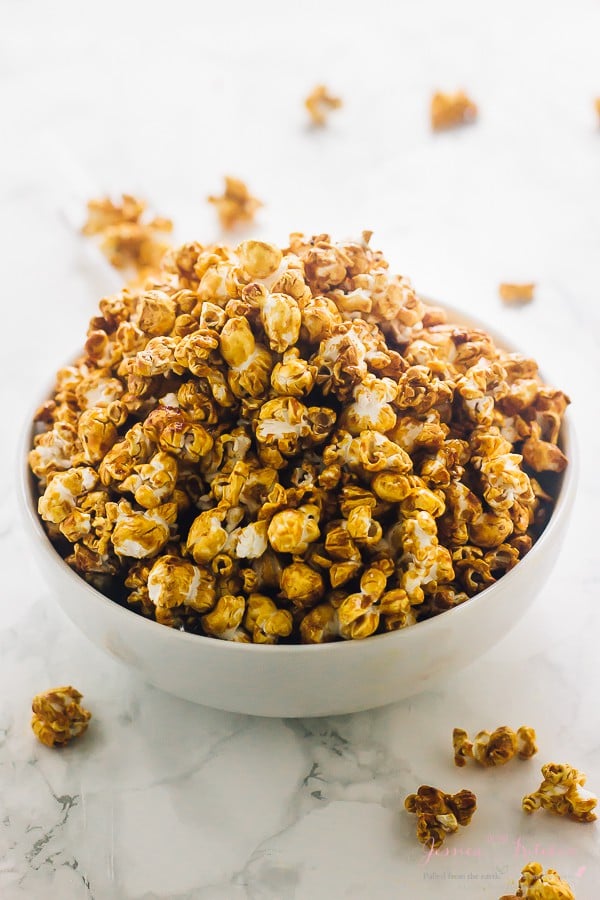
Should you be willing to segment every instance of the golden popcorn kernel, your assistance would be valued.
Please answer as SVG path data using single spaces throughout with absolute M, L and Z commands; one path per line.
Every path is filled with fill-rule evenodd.
M 432 130 L 438 131 L 474 122 L 477 117 L 478 109 L 475 103 L 471 101 L 464 91 L 458 91 L 453 93 L 436 92 L 431 99 L 430 112 Z
M 187 606 L 199 612 L 206 612 L 213 607 L 216 600 L 215 579 L 207 569 L 196 566 L 184 559 L 168 554 L 157 559 L 148 573 L 147 584 L 149 600 L 156 606 L 169 608 Z
M 457 832 L 459 825 L 468 826 L 476 809 L 476 797 L 471 791 L 464 789 L 453 795 L 447 794 L 440 790 L 426 785 L 421 785 L 416 794 L 411 794 L 407 796 L 404 803 L 405 809 L 410 813 L 417 814 L 417 838 L 421 843 L 437 849 L 443 842 L 447 834 Z
M 567 458 L 557 445 L 540 439 L 541 429 L 538 423 L 534 422 L 531 425 L 531 434 L 524 443 L 522 449 L 523 459 L 536 472 L 548 471 L 561 472 L 567 467 Z
M 598 801 L 596 797 L 588 791 L 583 789 L 586 779 L 585 775 L 567 764 L 548 763 L 541 768 L 543 780 L 537 791 L 523 798 L 522 807 L 526 813 L 531 813 L 540 808 L 544 809 L 556 815 L 565 816 L 580 822 L 590 822 L 595 821 L 597 817 L 594 811 Z
M 570 887 L 555 870 L 549 869 L 544 873 L 543 866 L 536 862 L 532 862 L 523 867 L 519 883 L 517 893 L 513 895 L 505 895 L 499 900 L 550 900 L 575 900 L 575 895 Z
M 242 268 L 247 272 L 251 279 L 264 279 L 274 274 L 280 266 L 283 258 L 281 250 L 273 244 L 254 240 L 248 240 L 239 244 L 236 250 Z
M 66 745 L 71 739 L 81 736 L 87 729 L 91 714 L 80 705 L 82 694 L 71 686 L 65 686 L 52 689 L 35 696 L 32 703 L 33 716 L 31 722 L 31 726 L 37 738 L 44 744 L 49 747 Z
M 313 125 L 320 126 L 324 126 L 327 121 L 328 113 L 342 106 L 342 100 L 330 94 L 325 85 L 319 84 L 312 91 L 305 100 L 305 106 L 308 111 L 310 117 Z
M 126 222 L 137 223 L 147 207 L 145 202 L 131 195 L 122 194 L 121 204 L 115 203 L 108 197 L 93 199 L 87 202 L 88 217 L 83 229 L 84 234 L 92 235 L 100 233 L 112 226 Z
M 252 636 L 252 640 L 256 643 L 276 643 L 278 639 L 288 637 L 292 630 L 293 622 L 291 613 L 287 610 L 279 609 L 269 597 L 256 593 L 251 593 L 248 598 L 244 623 L 245 628 Z
M 276 552 L 298 554 L 305 553 L 310 543 L 317 540 L 320 535 L 319 524 L 319 511 L 317 506 L 308 504 L 297 509 L 290 509 L 279 512 L 274 515 L 268 527 L 268 537 L 270 545 Z
M 226 640 L 237 640 L 246 608 L 246 599 L 240 595 L 223 594 L 218 600 L 213 610 L 200 618 L 206 633 L 210 636 Z
M 275 365 L 271 374 L 271 386 L 277 394 L 300 398 L 310 393 L 314 386 L 317 371 L 316 367 L 301 358 L 299 350 L 294 347 L 284 351 L 282 360 Z
M 213 439 L 203 426 L 199 423 L 190 421 L 182 410 L 168 407 L 156 407 L 147 417 L 143 425 L 143 429 L 147 437 L 152 441 L 156 442 L 165 453 L 173 455 L 187 462 L 196 463 L 209 453 L 213 445 Z
M 229 230 L 240 224 L 253 223 L 256 211 L 264 204 L 251 194 L 243 181 L 225 175 L 225 190 L 222 196 L 209 196 L 207 201 L 215 205 L 221 225 L 225 230 Z
M 531 758 L 537 751 L 535 730 L 527 726 L 521 726 L 516 733 L 506 726 L 501 726 L 491 733 L 487 731 L 480 731 L 470 743 L 466 730 L 455 728 L 453 732 L 454 761 L 456 766 L 464 766 L 468 758 L 472 758 L 483 766 L 488 767 L 503 765 L 518 755 L 522 759 Z
M 169 219 L 159 216 L 143 221 L 146 203 L 130 195 L 123 194 L 121 203 L 114 203 L 107 197 L 88 201 L 88 217 L 82 232 L 87 235 L 99 235 L 101 239 L 101 249 L 115 268 L 123 269 L 132 266 L 141 273 L 151 272 L 157 269 L 169 245 L 157 236 L 172 232 L 173 224 Z
M 300 623 L 300 629 L 301 639 L 303 643 L 325 643 L 335 640 L 339 632 L 339 628 L 337 616 L 337 610 L 329 603 L 323 603 L 310 610 L 302 619 Z
M 225 546 L 228 536 L 227 532 L 222 526 L 224 515 L 224 510 L 208 510 L 197 516 L 190 527 L 186 545 L 186 550 L 196 562 L 201 564 L 210 562 Z
M 286 294 L 276 293 L 269 293 L 261 304 L 261 322 L 269 342 L 270 349 L 281 354 L 298 341 L 302 319 L 300 309 L 296 300 Z
M 283 569 L 281 576 L 281 593 L 284 598 L 292 602 L 295 607 L 306 608 L 312 606 L 322 599 L 325 589 L 323 578 L 320 574 L 304 562 L 295 562 Z
M 173 329 L 176 318 L 176 308 L 172 299 L 164 291 L 154 290 L 141 294 L 136 313 L 137 324 L 144 333 L 152 336 L 167 335 Z
M 177 506 L 173 503 L 166 503 L 151 509 L 138 512 L 133 510 L 129 504 L 121 501 L 114 528 L 111 535 L 111 540 L 115 553 L 119 556 L 140 559 L 154 556 L 163 548 L 170 538 L 171 534 L 171 525 L 175 522 L 177 514 Z
M 535 283 L 501 283 L 499 286 L 499 295 L 502 302 L 508 305 L 518 304 L 522 305 L 530 302 L 534 299 Z
M 79 499 L 83 494 L 95 488 L 98 478 L 95 469 L 88 467 L 72 468 L 65 472 L 54 473 L 49 480 L 45 490 L 38 503 L 38 511 L 43 520 L 59 525 L 77 507 Z

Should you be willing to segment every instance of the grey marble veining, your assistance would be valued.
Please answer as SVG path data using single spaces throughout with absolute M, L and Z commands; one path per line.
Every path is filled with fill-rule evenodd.
M 507 0 L 501 10 L 470 2 L 304 4 L 295 12 L 277 3 L 212 7 L 185 2 L 135 4 L 67 2 L 57 6 L 36 2 L 3 4 L 0 43 L 2 315 L 2 440 L 0 444 L 0 546 L 3 560 L 0 617 L 0 891 L 1 900 L 327 900 L 342 898 L 496 898 L 514 888 L 522 864 L 536 858 L 564 874 L 581 900 L 594 900 L 600 892 L 599 828 L 520 813 L 519 799 L 539 784 L 539 761 L 567 761 L 587 772 L 590 789 L 600 791 L 598 508 L 600 275 L 600 132 L 591 101 L 600 93 L 597 46 L 600 10 L 592 0 L 563 5 Z M 76 232 L 75 223 L 88 193 L 137 189 L 176 221 L 180 239 L 218 237 L 212 208 L 203 202 L 225 173 L 240 175 L 265 202 L 256 233 L 284 242 L 289 230 L 324 231 L 346 236 L 370 227 L 393 265 L 411 277 L 419 290 L 477 315 L 538 358 L 545 373 L 570 394 L 580 447 L 580 488 L 570 531 L 548 586 L 513 632 L 484 657 L 426 693 L 387 709 L 322 720 L 259 720 L 202 708 L 162 694 L 88 644 L 61 614 L 32 562 L 17 508 L 14 465 L 19 427 L 53 371 L 76 351 L 98 298 L 115 287 L 115 276 Z M 402 811 L 403 797 L 423 782 L 476 791 L 481 805 L 469 829 L 430 856 L 414 841 L 414 821 Z M 493 772 L 449 765 L 451 729 L 457 724 L 471 730 L 503 723 L 536 725 L 541 751 L 537 760 Z M 66 682 L 78 685 L 95 717 L 84 741 L 53 753 L 35 742 L 29 727 L 30 698 L 42 688 Z M 428 96 L 437 87 L 466 87 L 482 107 L 479 123 L 460 132 L 431 136 L 427 122 Z M 346 101 L 322 134 L 306 129 L 301 98 L 321 79 Z M 523 309 L 502 308 L 496 293 L 499 280 L 536 280 L 536 302 Z

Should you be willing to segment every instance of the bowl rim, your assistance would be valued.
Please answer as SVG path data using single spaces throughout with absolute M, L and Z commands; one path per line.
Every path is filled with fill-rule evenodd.
M 453 623 L 468 609 L 473 609 L 493 600 L 494 593 L 508 586 L 523 574 L 522 566 L 531 558 L 536 559 L 542 554 L 545 546 L 568 513 L 575 497 L 579 468 L 578 445 L 570 415 L 567 410 L 561 424 L 560 440 L 567 447 L 568 464 L 562 474 L 558 495 L 550 518 L 542 533 L 525 556 L 498 580 L 456 607 L 402 629 L 370 636 L 362 640 L 343 640 L 312 644 L 265 644 L 230 641 L 169 628 L 126 607 L 106 596 L 73 570 L 55 549 L 44 528 L 38 513 L 33 489 L 35 476 L 29 468 L 28 459 L 35 427 L 34 415 L 43 399 L 28 408 L 23 424 L 18 449 L 17 491 L 26 526 L 41 543 L 44 553 L 67 579 L 84 591 L 96 602 L 103 605 L 117 616 L 126 616 L 133 625 L 133 616 L 143 628 L 152 629 L 152 634 L 159 639 L 180 640 L 202 647 L 205 640 L 213 648 L 230 648 L 227 652 L 285 655 L 291 653 L 341 653 L 358 652 L 357 648 L 383 641 L 408 641 L 406 634 L 423 635 L 453 618 Z M 419 295 L 428 305 L 440 307 L 449 315 L 449 324 L 462 324 L 485 330 L 499 347 L 510 352 L 522 353 L 513 343 L 478 319 L 450 305 Z M 51 387 L 43 393 L 44 400 L 53 391 Z

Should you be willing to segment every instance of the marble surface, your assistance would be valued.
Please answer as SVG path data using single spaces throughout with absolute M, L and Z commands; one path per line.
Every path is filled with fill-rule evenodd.
M 538 762 L 515 763 L 500 771 L 452 768 L 449 750 L 451 727 L 534 724 L 539 734 L 540 761 L 566 760 L 587 772 L 590 789 L 600 791 L 600 706 L 597 510 L 600 504 L 598 410 L 600 298 L 600 135 L 592 101 L 600 91 L 597 44 L 600 8 L 593 0 L 559 4 L 507 0 L 500 8 L 466 0 L 384 3 L 245 4 L 20 2 L 5 0 L 0 31 L 0 232 L 2 288 L 0 547 L 2 558 L 0 621 L 0 896 L 5 900 L 302 900 L 326 898 L 496 898 L 514 888 L 521 866 L 532 858 L 560 870 L 583 900 L 600 896 L 599 827 L 521 814 L 518 799 L 538 784 Z M 581 480 L 572 526 L 549 584 L 525 618 L 490 653 L 429 692 L 383 710 L 326 720 L 260 720 L 206 709 L 163 695 L 89 645 L 64 618 L 31 562 L 14 492 L 14 460 L 20 424 L 53 370 L 74 353 L 98 298 L 115 286 L 114 275 L 76 233 L 84 198 L 105 190 L 139 191 L 177 221 L 179 238 L 218 237 L 213 211 L 203 198 L 218 189 L 224 172 L 242 176 L 265 202 L 255 233 L 283 241 L 290 230 L 325 231 L 346 237 L 369 227 L 397 269 L 411 276 L 418 289 L 483 318 L 537 357 L 553 382 L 569 392 L 580 444 Z M 402 811 L 403 797 L 423 782 L 476 791 L 481 806 L 470 828 L 429 858 L 414 841 L 414 821 Z M 95 717 L 85 740 L 59 753 L 36 744 L 28 725 L 32 694 L 65 681 L 78 685 Z M 475 126 L 433 137 L 427 125 L 428 96 L 437 87 L 467 87 L 482 108 Z M 301 99 L 321 79 L 346 101 L 322 133 L 307 129 Z M 536 280 L 536 301 L 524 309 L 503 309 L 496 294 L 499 280 Z

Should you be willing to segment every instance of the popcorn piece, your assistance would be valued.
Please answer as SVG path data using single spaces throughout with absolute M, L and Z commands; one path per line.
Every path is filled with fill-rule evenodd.
M 280 293 L 268 293 L 261 304 L 261 321 L 269 342 L 271 350 L 282 353 L 298 341 L 302 319 L 300 309 L 296 300 L 286 294 Z
M 597 804 L 597 798 L 582 787 L 586 781 L 586 776 L 567 764 L 550 763 L 542 766 L 543 781 L 537 791 L 523 798 L 522 807 L 525 812 L 530 813 L 540 808 L 561 816 L 566 816 L 580 822 L 590 822 L 595 821 L 597 817 L 594 811 Z
M 518 900 L 523 897 L 527 900 L 575 900 L 575 895 L 570 887 L 559 875 L 555 870 L 549 869 L 544 873 L 543 866 L 535 861 L 526 865 L 522 870 L 516 895 L 505 895 L 499 900 Z
M 228 538 L 228 532 L 221 526 L 227 512 L 222 508 L 201 512 L 190 526 L 186 546 L 186 550 L 197 563 L 208 563 L 224 548 Z
M 360 592 L 348 595 L 340 604 L 338 608 L 339 634 L 346 639 L 361 639 L 375 633 L 379 627 L 380 617 L 383 616 L 388 630 L 394 630 L 415 622 L 411 617 L 410 602 L 405 591 L 400 589 L 386 592 L 387 579 L 393 570 L 393 563 L 390 571 L 386 571 L 376 563 L 364 572 L 360 581 Z
M 556 444 L 541 440 L 541 426 L 534 421 L 531 425 L 531 434 L 523 444 L 523 459 L 534 471 L 539 472 L 546 471 L 561 472 L 567 467 L 567 458 Z
M 432 129 L 438 131 L 474 122 L 477 117 L 478 111 L 477 107 L 462 90 L 452 94 L 437 92 L 432 96 L 430 111 Z
M 455 728 L 453 732 L 454 761 L 456 766 L 464 766 L 468 758 L 472 758 L 482 765 L 487 767 L 503 765 L 509 761 L 516 755 L 521 759 L 530 759 L 537 751 L 535 730 L 527 726 L 521 726 L 516 733 L 506 726 L 501 726 L 491 733 L 487 731 L 480 731 L 471 743 L 468 738 L 467 732 L 461 729 Z
M 222 226 L 225 230 L 229 230 L 240 224 L 250 223 L 254 221 L 256 211 L 263 205 L 261 201 L 251 195 L 244 181 L 225 175 L 225 190 L 223 196 L 209 196 L 208 201 L 216 206 L 217 212 Z
M 520 304 L 525 304 L 531 302 L 534 298 L 535 283 L 501 283 L 499 286 L 499 294 L 502 301 L 507 305 Z
M 271 547 L 277 552 L 283 553 L 302 554 L 308 549 L 308 545 L 318 539 L 320 535 L 319 524 L 319 508 L 311 503 L 295 509 L 282 510 L 274 515 L 268 527 L 268 537 Z
M 265 347 L 256 343 L 250 326 L 244 317 L 230 317 L 223 328 L 220 337 L 220 352 L 229 367 L 228 376 L 229 386 L 236 397 L 248 396 L 255 398 L 261 397 L 267 389 L 273 363 L 271 355 Z
M 309 113 L 313 125 L 322 126 L 326 125 L 328 112 L 341 107 L 342 103 L 341 99 L 331 95 L 328 90 L 324 85 L 317 85 L 305 100 L 305 106 Z
M 54 474 L 49 481 L 45 491 L 38 503 L 38 511 L 43 520 L 57 525 L 61 524 L 76 507 L 81 496 L 95 487 L 99 478 L 95 470 L 89 467 L 69 469 L 67 472 Z
M 146 208 L 146 203 L 130 195 L 123 194 L 121 204 L 115 204 L 108 197 L 88 201 L 88 218 L 83 228 L 84 235 L 101 235 L 102 239 L 101 248 L 113 266 L 120 269 L 126 268 L 132 265 L 140 271 L 156 269 L 169 245 L 158 238 L 158 235 L 172 232 L 172 221 L 163 217 L 156 217 L 146 221 L 141 221 Z
M 218 600 L 213 610 L 201 617 L 202 624 L 207 635 L 225 640 L 242 640 L 245 633 L 241 627 L 246 608 L 246 599 L 240 595 L 223 594 Z
M 266 279 L 276 274 L 282 263 L 283 255 L 280 249 L 274 245 L 262 241 L 248 240 L 239 244 L 236 250 L 240 264 L 251 280 Z
M 390 403 L 396 398 L 398 387 L 390 378 L 379 379 L 372 374 L 367 374 L 359 385 L 355 386 L 353 390 L 354 402 L 345 408 L 339 420 L 339 426 L 349 431 L 354 437 L 369 429 L 385 433 L 391 430 L 396 425 L 397 417 Z
M 210 451 L 213 445 L 213 439 L 201 424 L 190 421 L 186 415 L 181 410 L 168 407 L 158 407 L 149 414 L 144 422 L 143 429 L 148 438 L 156 443 L 164 451 L 191 463 L 196 463 Z
M 134 472 L 123 481 L 119 487 L 120 491 L 133 493 L 136 503 L 150 510 L 171 498 L 175 490 L 178 476 L 178 468 L 175 458 L 166 453 L 159 451 L 150 459 L 149 463 L 139 465 L 134 467 Z
M 175 525 L 177 514 L 177 505 L 171 502 L 157 506 L 150 510 L 136 511 L 125 501 L 120 501 L 114 529 L 111 536 L 112 544 L 117 555 L 136 559 L 140 559 L 154 556 L 162 549 L 171 537 L 171 526 Z
M 302 619 L 300 623 L 300 629 L 301 639 L 303 643 L 326 643 L 335 640 L 339 633 L 339 627 L 337 615 L 337 610 L 329 603 L 323 603 L 310 610 Z
M 182 606 L 187 606 L 199 612 L 206 612 L 213 607 L 216 599 L 215 580 L 211 573 L 205 568 L 196 566 L 184 559 L 168 554 L 156 560 L 149 571 L 147 579 L 148 598 L 157 607 L 171 608 Z
M 251 593 L 248 598 L 244 623 L 246 629 L 252 636 L 252 640 L 256 643 L 276 643 L 278 639 L 288 637 L 292 630 L 293 622 L 291 613 L 287 610 L 279 609 L 269 597 L 255 593 Z
M 455 833 L 460 825 L 465 826 L 469 824 L 476 809 L 476 796 L 470 791 L 464 789 L 453 795 L 447 794 L 438 789 L 425 785 L 421 785 L 416 794 L 411 794 L 406 797 L 404 805 L 406 810 L 417 815 L 417 839 L 421 843 L 437 849 L 444 841 L 446 834 Z
M 49 747 L 63 746 L 73 739 L 82 735 L 87 729 L 91 714 L 80 705 L 82 694 L 71 686 L 65 686 L 49 690 L 34 697 L 32 705 L 33 716 L 30 724 L 39 741 Z
M 283 569 L 281 576 L 281 595 L 296 607 L 304 609 L 313 606 L 322 598 L 325 591 L 323 576 L 304 562 L 295 562 Z
M 300 357 L 300 351 L 294 347 L 284 351 L 282 360 L 275 365 L 271 374 L 271 386 L 278 395 L 287 395 L 295 398 L 299 398 L 309 394 L 314 386 L 317 371 L 316 367 Z

